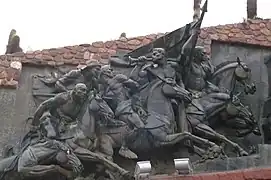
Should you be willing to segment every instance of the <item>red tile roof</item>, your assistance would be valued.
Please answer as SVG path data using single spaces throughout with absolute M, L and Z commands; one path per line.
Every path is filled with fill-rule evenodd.
M 211 27 L 203 28 L 201 31 L 200 38 L 198 43 L 204 45 L 208 52 L 210 53 L 210 48 L 211 42 L 212 40 L 228 42 L 237 43 L 242 43 L 246 44 L 262 46 L 267 47 L 271 47 L 271 19 L 260 20 L 256 19 L 257 20 L 249 20 L 246 22 L 233 24 L 221 25 Z
M 164 34 L 151 34 L 146 36 L 142 36 L 130 38 L 122 38 L 118 40 L 102 42 L 95 42 L 91 44 L 84 44 L 72 46 L 69 46 L 58 48 L 45 49 L 40 51 L 21 53 L 16 53 L 9 55 L 0 55 L 0 68 L 0 82 L 0 86 L 9 83 L 10 79 L 16 79 L 12 77 L 6 77 L 6 74 L 10 75 L 11 73 L 4 73 L 5 80 L 1 82 L 1 72 L 10 70 L 9 63 L 12 61 L 19 61 L 24 64 L 42 65 L 57 66 L 65 64 L 69 64 L 73 65 L 84 64 L 87 60 L 94 59 L 99 60 L 103 64 L 108 64 L 108 56 L 116 54 L 117 50 L 129 51 L 149 43 Z M 198 44 L 204 46 L 209 54 L 210 53 L 212 40 L 237 43 L 242 43 L 262 46 L 271 47 L 271 19 L 267 19 L 263 20 L 248 20 L 247 22 L 202 28 Z

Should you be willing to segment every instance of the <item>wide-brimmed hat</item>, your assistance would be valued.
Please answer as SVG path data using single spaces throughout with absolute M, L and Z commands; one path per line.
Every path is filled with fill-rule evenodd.
M 98 61 L 94 60 L 90 60 L 92 61 L 87 61 L 85 65 L 81 65 L 77 67 L 82 71 L 84 71 L 90 69 L 94 67 L 101 67 L 101 65 Z

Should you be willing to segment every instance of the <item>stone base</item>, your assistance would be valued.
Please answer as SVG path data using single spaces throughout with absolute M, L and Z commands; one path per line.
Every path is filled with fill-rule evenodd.
M 208 161 L 205 163 L 194 166 L 194 173 L 195 173 L 218 172 L 244 169 L 252 168 L 265 167 L 271 166 L 271 145 L 267 144 L 262 144 L 258 145 L 258 153 L 254 155 L 243 157 L 239 157 L 227 158 L 223 160 L 218 159 L 216 160 L 212 160 Z
M 224 159 L 218 159 L 206 161 L 206 162 L 201 164 L 195 165 L 191 168 L 193 168 L 193 173 L 195 174 L 213 172 L 218 172 L 238 170 L 246 169 L 251 168 L 260 168 L 267 167 L 271 166 L 271 145 L 267 144 L 262 144 L 258 145 L 257 153 L 253 155 L 241 157 L 231 157 Z M 152 164 L 152 175 L 165 174 L 174 174 L 175 170 L 173 160 L 173 159 L 177 157 L 167 157 L 169 158 L 150 159 Z M 123 159 L 118 159 L 117 157 L 118 161 L 118 165 L 119 164 L 123 167 L 129 167 L 129 171 L 133 171 L 135 162 L 128 161 Z M 158 156 L 156 157 L 160 157 L 162 156 Z M 178 157 L 181 158 L 181 156 Z M 123 161 L 124 165 L 122 163 Z
M 257 154 L 252 155 L 244 157 L 232 157 L 232 158 L 209 160 L 204 163 L 193 166 L 193 174 L 211 173 L 218 172 L 238 170 L 253 168 L 262 168 L 271 166 L 271 145 L 267 144 L 262 144 L 258 146 L 258 150 Z M 169 157 L 162 160 L 157 160 L 152 162 L 152 167 L 153 169 L 150 176 L 153 177 L 159 176 L 166 177 L 170 176 L 176 173 L 173 163 L 173 159 L 169 160 L 173 157 Z M 116 159 L 118 164 L 123 167 L 127 168 L 133 172 L 135 167 L 136 161 L 131 161 L 125 160 L 120 157 Z M 44 177 L 40 179 L 45 180 Z M 164 160 L 167 159 L 167 161 Z

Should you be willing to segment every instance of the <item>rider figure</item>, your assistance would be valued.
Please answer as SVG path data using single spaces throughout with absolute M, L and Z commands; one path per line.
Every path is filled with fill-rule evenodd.
M 101 68 L 102 72 L 101 71 L 100 81 L 103 85 L 103 92 L 102 97 L 109 105 L 115 113 L 115 117 L 120 120 L 126 122 L 130 126 L 135 129 L 144 127 L 143 117 L 142 117 L 144 113 L 140 114 L 141 116 L 137 113 L 133 107 L 132 100 L 131 98 L 132 94 L 137 92 L 138 84 L 134 81 L 126 76 L 122 74 L 118 74 L 113 77 L 110 70 L 109 66 L 105 66 Z M 123 143 L 119 151 L 119 154 L 127 158 L 137 159 L 137 155 L 127 147 L 129 140 L 129 136 L 124 138 Z M 133 136 L 133 131 L 130 136 Z M 141 111 L 144 112 L 146 111 Z
M 60 132 L 64 132 L 66 127 L 66 125 L 71 125 L 69 124 L 77 123 L 77 119 L 80 113 L 84 103 L 87 98 L 87 87 L 84 83 L 79 83 L 75 85 L 74 89 L 70 91 L 57 94 L 56 96 L 49 99 L 40 104 L 34 114 L 34 118 L 32 124 L 32 125 L 36 126 L 40 124 L 40 120 L 43 115 L 47 112 L 49 112 L 52 116 L 58 120 L 59 120 L 60 126 Z
M 183 96 L 182 92 L 183 88 L 176 83 L 176 72 L 171 63 L 168 63 L 166 58 L 165 55 L 165 49 L 161 48 L 154 48 L 152 52 L 151 61 L 151 63 L 147 62 L 148 58 L 144 56 L 142 56 L 135 60 L 131 59 L 132 63 L 133 64 L 137 64 L 133 71 L 131 73 L 131 79 L 142 82 L 142 79 L 147 79 L 148 81 L 143 84 L 140 83 L 141 88 L 143 88 L 151 82 L 156 79 L 159 79 L 164 82 L 162 89 L 165 94 L 166 95 L 170 97 L 178 97 L 182 99 L 185 97 L 185 99 L 184 100 L 189 102 L 191 99 L 188 97 Z
M 209 83 L 210 76 L 211 78 L 213 71 L 214 73 L 214 68 L 210 61 L 210 60 L 203 47 L 199 46 L 196 46 L 192 58 L 191 66 L 190 67 L 190 71 L 188 75 L 189 76 L 189 80 L 186 84 L 186 88 L 193 93 L 194 97 L 201 97 L 201 92 L 204 91 L 205 93 L 214 92 L 220 92 L 219 88 L 210 82 Z
M 60 92 L 63 92 L 68 91 L 67 87 L 75 82 L 80 83 L 85 83 L 89 91 L 90 90 L 97 89 L 97 80 L 99 76 L 101 65 L 96 61 L 90 61 L 86 63 L 88 64 L 83 66 L 78 69 L 72 70 L 67 73 L 57 80 L 55 85 L 57 90 Z
M 113 69 L 109 66 L 111 65 L 103 65 L 101 68 L 100 75 L 98 80 L 99 86 L 99 92 L 102 97 L 104 93 L 109 85 L 110 80 L 114 77 Z
M 176 72 L 174 68 L 172 63 L 167 62 L 165 55 L 165 49 L 161 48 L 154 48 L 152 54 L 151 58 L 151 62 L 149 62 L 148 58 L 144 56 L 138 58 L 132 61 L 132 63 L 137 63 L 137 65 L 134 69 L 131 75 L 131 78 L 140 81 L 140 88 L 143 89 L 151 83 L 155 84 L 162 82 L 161 86 L 161 90 L 166 97 L 172 99 L 170 100 L 175 100 L 180 99 L 181 101 L 190 102 L 191 100 L 190 93 L 188 92 L 181 86 L 176 83 Z M 147 99 L 148 94 L 144 93 L 139 94 L 143 100 Z M 153 111 L 151 106 L 147 108 L 148 112 L 150 113 Z M 175 126 L 173 129 L 177 127 L 175 121 L 171 124 Z M 147 81 L 143 85 L 144 80 Z M 157 105 L 153 107 L 158 108 Z M 182 121 L 181 119 L 177 121 Z

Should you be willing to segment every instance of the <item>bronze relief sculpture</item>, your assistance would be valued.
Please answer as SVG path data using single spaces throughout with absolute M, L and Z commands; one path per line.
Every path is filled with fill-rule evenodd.
M 238 97 L 241 93 L 254 94 L 257 89 L 251 80 L 251 71 L 244 62 L 239 59 L 227 62 L 214 67 L 203 47 L 196 45 L 200 27 L 204 13 L 198 22 L 191 23 L 180 29 L 166 35 L 164 43 L 153 46 L 141 47 L 123 57 L 111 57 L 109 65 L 101 66 L 97 61 L 89 62 L 83 68 L 72 70 L 61 76 L 42 77 L 39 81 L 43 83 L 47 93 L 33 94 L 34 98 L 44 96 L 46 100 L 39 104 L 35 113 L 29 120 L 32 120 L 31 129 L 18 145 L 7 148 L 4 152 L 5 159 L 1 161 L 0 166 L 1 178 L 12 172 L 17 172 L 21 175 L 31 177 L 39 177 L 57 172 L 68 179 L 80 179 L 92 175 L 97 179 L 101 176 L 110 179 L 123 179 L 128 180 L 134 178 L 130 172 L 116 163 L 114 157 L 114 152 L 127 159 L 139 159 L 142 152 L 147 152 L 155 149 L 176 147 L 189 149 L 201 158 L 201 163 L 209 159 L 224 158 L 229 155 L 224 149 L 225 144 L 231 147 L 232 151 L 236 152 L 236 156 L 246 156 L 250 153 L 226 136 L 216 131 L 217 127 L 224 127 L 230 129 L 235 137 L 243 137 L 252 133 L 260 137 L 261 133 L 258 124 L 249 108 L 243 105 Z M 133 69 L 130 74 L 115 73 L 114 67 L 129 68 Z M 86 162 L 94 164 L 98 169 L 87 169 Z M 242 86 L 243 91 L 239 93 L 236 87 L 237 82 Z M 180 33 L 177 38 L 176 33 Z

